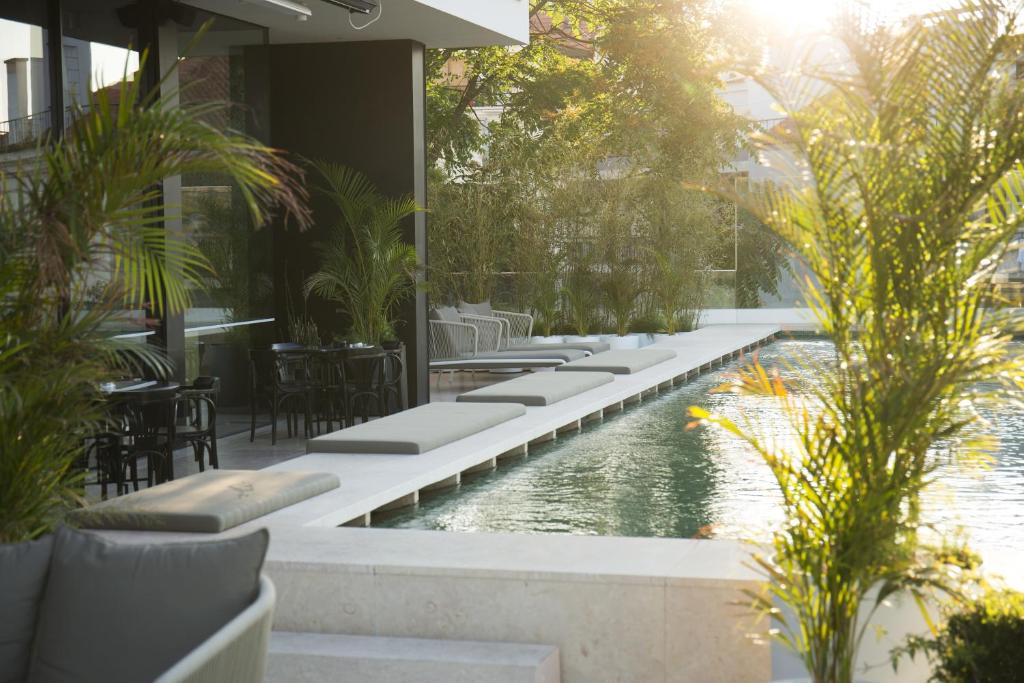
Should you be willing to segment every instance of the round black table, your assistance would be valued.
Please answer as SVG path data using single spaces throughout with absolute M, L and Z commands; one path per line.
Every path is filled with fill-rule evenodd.
M 175 437 L 175 409 L 177 392 L 181 386 L 179 382 L 140 380 L 129 380 L 102 384 L 100 389 L 110 404 L 114 415 L 121 423 L 122 428 L 121 437 L 140 452 L 159 454 L 159 460 L 153 470 L 153 482 L 157 484 L 174 479 L 173 448 Z

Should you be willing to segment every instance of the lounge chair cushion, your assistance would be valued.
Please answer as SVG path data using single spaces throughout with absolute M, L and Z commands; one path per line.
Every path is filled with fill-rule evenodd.
M 446 323 L 462 323 L 463 321 L 457 309 L 450 306 L 442 306 L 430 310 L 428 319 Z M 456 337 L 449 326 L 445 325 L 432 326 L 431 334 L 435 334 L 442 335 L 443 343 L 444 347 L 448 349 L 457 349 Z
M 529 406 L 546 406 L 577 395 L 589 390 L 614 381 L 614 375 L 606 372 L 590 372 L 556 373 L 547 372 L 527 375 L 464 393 L 457 397 L 458 402 L 480 402 L 519 403 Z
M 463 321 L 459 312 L 456 308 L 449 306 L 434 307 L 430 312 L 430 318 L 436 320 L 444 322 L 452 322 L 459 323 Z
M 676 357 L 676 351 L 664 349 L 643 349 L 639 350 L 613 350 L 569 363 L 558 367 L 558 371 L 595 371 L 610 372 L 616 374 L 632 374 Z
M 11 683 L 27 680 L 31 658 L 33 635 L 35 631 L 53 546 L 53 536 L 47 536 L 38 540 L 14 544 L 0 544 L 0 624 L 0 681 Z
M 486 301 L 478 303 L 468 303 L 461 300 L 457 308 L 459 312 L 472 315 L 487 317 L 493 317 L 493 309 L 490 301 Z
M 30 679 L 35 683 L 68 683 L 72 681 L 152 681 L 248 607 L 258 595 L 260 574 L 270 536 L 265 529 L 240 537 L 213 541 L 145 544 L 111 542 L 96 535 L 64 528 L 57 531 L 36 633 Z
M 549 350 L 529 350 L 517 351 L 507 350 L 479 353 L 473 358 L 480 359 L 512 359 L 516 358 L 531 359 L 556 359 L 567 363 L 572 361 L 581 359 L 587 357 L 584 351 L 572 349 L 551 349 Z
M 607 342 L 568 342 L 547 344 L 541 343 L 533 343 L 509 346 L 507 350 L 512 351 L 530 351 L 557 350 L 580 350 L 593 354 L 607 352 L 610 348 L 610 344 Z
M 466 404 L 443 402 L 428 404 L 311 439 L 307 443 L 307 452 L 398 454 L 420 454 L 469 436 L 525 414 L 525 408 L 519 404 Z
M 72 518 L 78 525 L 90 528 L 217 533 L 277 510 L 338 487 L 340 482 L 335 475 L 326 473 L 231 470 L 209 470 L 196 475 L 185 477 L 76 511 Z

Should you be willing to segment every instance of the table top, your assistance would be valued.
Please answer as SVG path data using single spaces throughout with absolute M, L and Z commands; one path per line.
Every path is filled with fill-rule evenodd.
M 177 382 L 172 382 L 149 380 L 128 380 L 101 384 L 101 392 L 110 397 L 119 399 L 128 398 L 145 398 L 162 396 L 176 392 L 182 385 Z

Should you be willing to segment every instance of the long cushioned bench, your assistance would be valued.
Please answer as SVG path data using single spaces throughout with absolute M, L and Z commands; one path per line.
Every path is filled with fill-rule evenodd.
M 586 357 L 586 352 L 576 349 L 552 349 L 550 350 L 500 351 L 484 352 L 467 359 L 453 359 L 431 360 L 430 365 L 431 370 L 481 370 L 519 368 L 520 369 L 556 367 Z
M 557 367 L 557 371 L 585 371 L 608 372 L 615 374 L 632 374 L 676 357 L 676 351 L 665 349 L 642 349 L 638 350 L 614 350 L 598 354 Z
M 73 511 L 72 520 L 85 528 L 217 533 L 336 488 L 340 485 L 337 476 L 327 473 L 291 471 L 209 470 Z
M 420 454 L 477 433 L 525 414 L 525 408 L 520 404 L 506 403 L 483 404 L 443 402 L 431 403 L 314 438 L 307 441 L 307 453 Z
M 606 372 L 577 372 L 565 374 L 548 372 L 527 375 L 481 388 L 459 395 L 456 400 L 460 402 L 495 403 L 517 403 L 529 406 L 546 406 L 577 395 L 594 388 L 614 381 L 614 375 Z
M 583 351 L 589 354 L 594 354 L 606 352 L 610 349 L 610 343 L 598 341 L 596 342 L 563 342 L 547 344 L 543 343 L 534 343 L 513 345 L 508 347 L 507 351 L 534 351 L 557 350 L 576 350 Z

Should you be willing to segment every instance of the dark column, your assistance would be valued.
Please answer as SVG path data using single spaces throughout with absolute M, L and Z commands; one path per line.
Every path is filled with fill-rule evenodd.
M 388 196 L 412 195 L 421 206 L 426 206 L 424 115 L 424 47 L 419 43 L 404 40 L 323 44 L 279 45 L 270 47 L 270 106 L 271 144 L 294 155 L 344 164 L 365 173 Z M 286 320 L 286 296 L 299 305 L 302 280 L 320 265 L 316 244 L 326 238 L 327 222 L 336 218 L 330 206 L 316 196 L 312 202 L 315 226 L 302 235 L 292 228 L 274 227 L 275 311 L 279 320 Z M 428 399 L 426 294 L 420 293 L 400 311 L 399 337 L 407 346 L 410 405 L 425 403 Z M 414 245 L 422 261 L 426 263 L 426 218 L 422 213 L 404 224 L 404 237 Z M 310 312 L 323 329 L 341 334 L 345 325 L 332 304 L 311 305 Z

